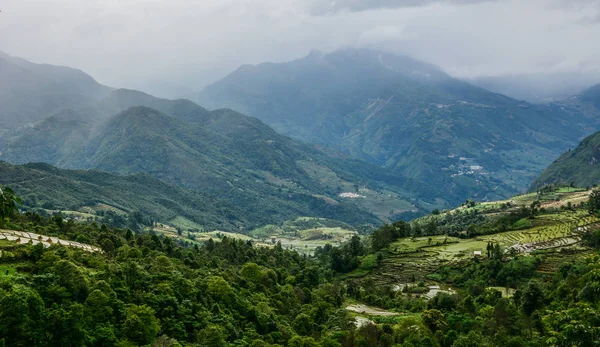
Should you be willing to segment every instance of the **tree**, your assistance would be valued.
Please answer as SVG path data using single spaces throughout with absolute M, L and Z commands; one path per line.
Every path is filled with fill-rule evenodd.
M 300 335 L 308 336 L 311 334 L 312 330 L 313 323 L 310 317 L 303 313 L 299 313 L 296 317 L 293 322 L 292 325 L 295 331 Z
M 14 215 L 18 210 L 18 206 L 21 202 L 21 199 L 16 196 L 13 190 L 9 187 L 0 185 L 0 222 L 6 218 Z
M 356 235 L 353 235 L 350 242 L 350 255 L 353 257 L 359 256 L 363 254 L 363 247 L 360 240 L 360 237 Z
M 225 335 L 225 330 L 223 327 L 216 325 L 210 325 L 205 328 L 199 331 L 197 335 L 197 339 L 201 346 L 211 346 L 217 347 L 226 346 Z
M 443 330 L 447 325 L 446 320 L 444 314 L 440 311 L 436 309 L 431 309 L 429 310 L 425 310 L 422 314 L 422 319 L 424 324 L 434 333 L 439 330 Z
M 532 202 L 530 206 L 531 214 L 533 216 L 535 216 L 540 208 L 541 208 L 541 202 L 538 200 L 536 200 Z
M 80 267 L 67 260 L 61 260 L 54 266 L 54 272 L 59 278 L 58 284 L 65 288 L 72 298 L 81 302 L 87 297 L 89 288 L 88 285 L 88 281 L 84 273 Z
M 590 195 L 589 197 L 588 204 L 588 209 L 590 214 L 594 214 L 598 212 L 600 209 L 600 190 L 596 189 L 594 189 Z
M 159 320 L 155 317 L 153 309 L 145 305 L 140 306 L 134 305 L 130 305 L 127 309 L 126 318 L 123 324 L 123 332 L 126 338 L 131 341 L 140 345 L 144 345 L 151 344 L 155 339 L 160 329 Z
M 531 316 L 534 311 L 540 307 L 543 301 L 543 292 L 538 283 L 533 281 L 530 281 L 522 296 L 521 301 L 521 307 L 523 311 L 527 316 Z

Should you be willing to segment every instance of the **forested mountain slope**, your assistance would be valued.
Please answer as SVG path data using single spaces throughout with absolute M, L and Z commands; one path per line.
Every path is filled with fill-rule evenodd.
M 597 123 L 597 119 L 585 117 L 577 110 L 566 110 L 560 105 L 538 106 L 515 100 L 454 79 L 435 67 L 409 58 L 375 51 L 348 49 L 326 54 L 314 53 L 302 59 L 282 64 L 267 63 L 254 66 L 243 66 L 225 78 L 207 87 L 199 96 L 201 103 L 209 107 L 232 107 L 262 120 L 284 134 L 305 141 L 325 144 L 354 156 L 391 169 L 408 177 L 419 178 L 445 190 L 449 196 L 463 199 L 469 197 L 485 198 L 506 197 L 526 188 L 534 177 L 546 167 L 557 154 L 572 146 Z
M 224 201 L 218 197 L 196 192 L 165 183 L 146 174 L 140 174 L 121 176 L 94 170 L 69 170 L 59 169 L 43 163 L 32 163 L 24 165 L 15 165 L 0 161 L 0 173 L 2 184 L 11 186 L 21 198 L 25 207 L 39 207 L 50 210 L 62 210 L 79 211 L 86 208 L 92 211 L 103 207 L 122 213 L 126 216 L 137 214 L 147 220 L 160 221 L 166 223 L 179 216 L 205 226 L 208 231 L 214 229 L 227 230 L 238 230 L 241 225 L 254 223 L 255 216 L 249 216 L 242 208 Z
M 272 223 L 302 216 L 315 216 L 342 220 L 353 224 L 378 223 L 407 212 L 413 213 L 431 208 L 428 202 L 434 202 L 438 192 L 427 184 L 413 179 L 406 179 L 376 166 L 344 158 L 335 158 L 278 134 L 259 120 L 228 110 L 207 111 L 188 101 L 172 101 L 154 98 L 135 92 L 135 100 L 120 103 L 125 106 L 139 102 L 136 98 L 141 95 L 149 102 L 171 114 L 167 115 L 149 107 L 132 107 L 97 125 L 76 111 L 62 112 L 35 125 L 3 136 L 0 159 L 13 163 L 44 162 L 64 168 L 95 169 L 121 174 L 146 173 L 172 184 L 222 198 L 233 205 L 241 206 L 254 226 Z M 360 188 L 372 194 L 366 199 L 352 199 L 341 197 L 339 193 L 355 191 Z M 111 94 L 131 93 L 121 90 Z
M 570 185 L 580 187 L 590 187 L 600 184 L 600 132 L 596 132 L 583 140 L 575 149 L 565 152 L 535 179 L 531 186 L 530 190 L 536 190 L 547 184 Z

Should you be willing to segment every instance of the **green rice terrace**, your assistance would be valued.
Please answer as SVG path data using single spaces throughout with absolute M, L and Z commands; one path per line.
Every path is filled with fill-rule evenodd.
M 504 258 L 513 257 L 526 257 L 533 254 L 542 256 L 543 261 L 538 265 L 537 272 L 549 274 L 558 269 L 561 263 L 590 254 L 592 250 L 582 245 L 581 241 L 583 233 L 600 229 L 600 218 L 583 209 L 580 204 L 589 198 L 590 191 L 571 188 L 560 188 L 542 194 L 534 193 L 514 197 L 510 200 L 482 203 L 468 202 L 454 210 L 437 213 L 415 220 L 411 224 L 412 228 L 420 228 L 430 235 L 433 227 L 439 235 L 399 238 L 381 251 L 382 255 L 378 266 L 369 271 L 359 268 L 347 276 L 371 281 L 375 284 L 396 287 L 419 282 L 428 285 L 439 285 L 439 271 L 446 267 L 454 267 L 468 264 L 488 256 L 488 244 L 500 246 Z M 463 228 L 456 229 L 457 224 L 466 218 L 479 221 L 477 226 L 465 224 Z M 509 217 L 518 218 L 508 226 L 499 224 Z M 506 228 L 506 231 L 490 232 L 494 228 Z M 524 211 L 531 213 L 528 217 L 519 217 Z M 454 221 L 455 224 L 449 224 L 447 220 Z M 483 231 L 490 234 L 476 234 Z

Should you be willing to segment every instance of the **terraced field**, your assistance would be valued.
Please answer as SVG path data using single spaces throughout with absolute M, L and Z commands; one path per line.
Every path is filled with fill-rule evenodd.
M 529 207 L 532 202 L 540 200 L 542 208 L 559 208 L 563 206 L 576 205 L 587 200 L 591 191 L 579 188 L 561 187 L 554 191 L 542 194 L 534 193 L 529 193 L 516 196 L 509 199 L 496 201 L 478 203 L 473 206 L 461 206 L 455 209 L 447 211 L 446 213 L 452 213 L 456 211 L 462 211 L 462 212 L 474 210 L 485 213 L 491 213 L 504 212 L 517 209 L 523 207 Z M 503 205 L 511 206 L 506 210 L 501 209 Z
M 302 217 L 293 221 L 289 221 L 280 226 L 276 225 L 268 225 L 251 231 L 249 235 L 245 234 L 220 231 L 219 230 L 208 232 L 182 232 L 180 236 L 175 227 L 162 223 L 156 223 L 153 230 L 169 237 L 185 239 L 189 242 L 196 243 L 203 243 L 211 239 L 218 242 L 224 237 L 239 239 L 246 241 L 252 241 L 256 246 L 271 247 L 275 246 L 279 241 L 283 248 L 295 250 L 302 254 L 312 255 L 317 248 L 329 244 L 333 246 L 339 246 L 350 240 L 352 236 L 358 233 L 342 226 L 325 226 L 328 225 L 334 225 L 339 222 L 316 218 L 306 217 Z
M 487 242 L 497 243 L 508 252 L 525 254 L 535 251 L 544 251 L 546 255 L 545 259 L 540 268 L 540 272 L 550 272 L 558 268 L 562 262 L 571 258 L 580 257 L 590 251 L 579 245 L 582 232 L 600 229 L 600 218 L 590 215 L 584 209 L 575 211 L 566 211 L 556 214 L 537 216 L 533 221 L 533 226 L 527 229 L 511 231 L 469 239 L 461 239 L 453 237 L 439 236 L 400 239 L 388 247 L 388 255 L 383 260 L 380 266 L 372 271 L 368 276 L 374 279 L 377 284 L 384 285 L 394 285 L 400 283 L 408 283 L 421 280 L 431 282 L 426 276 L 437 271 L 443 264 L 455 264 L 472 261 L 475 251 L 479 251 L 485 258 Z
M 30 244 L 34 245 L 41 244 L 46 248 L 55 245 L 59 245 L 68 247 L 77 248 L 90 252 L 101 252 L 101 250 L 97 247 L 78 242 L 61 239 L 54 237 L 38 234 L 30 232 L 10 230 L 0 230 L 0 240 L 7 242 L 8 246 L 20 244 Z

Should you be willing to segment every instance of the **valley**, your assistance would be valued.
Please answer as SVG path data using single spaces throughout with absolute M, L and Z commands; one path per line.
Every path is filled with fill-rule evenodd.
M 600 1 L 532 0 L 525 1 L 439 0 L 53 1 L 5 0 L 0 5 L 0 50 L 0 347 L 600 347 L 600 45 Z

